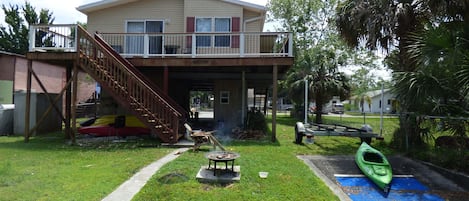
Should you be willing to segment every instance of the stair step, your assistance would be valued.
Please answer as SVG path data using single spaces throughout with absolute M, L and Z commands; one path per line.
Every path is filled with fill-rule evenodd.
M 151 86 L 148 86 L 143 79 L 139 78 L 140 74 L 135 74 L 131 73 L 134 68 L 129 62 L 122 62 L 112 56 L 119 57 L 119 55 L 112 55 L 108 59 L 106 54 L 104 53 L 105 49 L 110 48 L 106 43 L 96 39 L 95 43 L 90 43 L 92 47 L 85 48 L 84 51 L 80 51 L 79 65 L 87 70 L 102 85 L 110 88 L 112 94 L 116 99 L 120 99 L 122 102 L 126 102 L 126 106 L 139 115 L 143 122 L 164 139 L 170 141 L 174 137 L 173 128 L 178 126 L 163 120 L 167 118 L 180 117 L 176 116 L 167 117 L 168 109 L 173 109 L 169 107 L 172 103 L 168 103 L 152 91 Z M 83 40 L 94 41 L 84 36 Z M 159 105 L 156 107 L 149 105 L 149 103 Z M 80 108 L 76 111 L 83 111 L 84 109 Z M 129 83 L 127 80 L 133 80 Z M 91 48 L 95 48 L 93 52 Z

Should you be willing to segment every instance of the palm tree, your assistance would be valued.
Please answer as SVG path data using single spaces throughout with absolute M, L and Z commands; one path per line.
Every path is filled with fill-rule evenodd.
M 371 49 L 381 48 L 385 50 L 391 51 L 387 59 L 389 65 L 394 72 L 394 79 L 401 111 L 404 115 L 400 115 L 400 132 L 396 133 L 395 138 L 403 139 L 406 134 L 410 134 L 410 144 L 418 145 L 423 143 L 420 137 L 419 119 L 418 114 L 425 114 L 432 103 L 440 103 L 442 97 L 433 93 L 453 93 L 450 91 L 446 91 L 442 84 L 449 86 L 445 79 L 434 78 L 436 71 L 441 71 L 439 67 L 431 68 L 435 71 L 422 70 L 420 61 L 424 54 L 418 55 L 416 47 L 415 35 L 423 33 L 430 27 L 444 22 L 465 20 L 469 16 L 466 11 L 469 5 L 466 0 L 450 0 L 446 1 L 432 0 L 425 1 L 421 0 L 345 0 L 338 8 L 337 26 L 343 38 L 351 45 L 356 47 L 362 44 Z M 420 104 L 423 100 L 426 104 Z
M 395 89 L 401 97 L 400 99 L 413 106 L 420 105 L 417 112 L 437 116 L 447 116 L 468 117 L 469 102 L 467 98 L 467 90 L 469 54 L 469 30 L 460 23 L 452 22 L 450 23 L 442 23 L 435 27 L 431 27 L 424 32 L 413 36 L 412 57 L 416 60 L 417 71 L 413 72 L 400 73 L 395 77 L 400 80 L 397 84 Z M 455 135 L 466 135 L 464 122 L 447 119 L 447 129 L 452 131 Z
M 322 123 L 322 115 L 323 107 L 333 96 L 340 95 L 342 100 L 349 96 L 350 88 L 349 80 L 343 73 L 338 70 L 339 66 L 344 64 L 344 58 L 341 58 L 340 54 L 337 54 L 334 46 L 328 46 L 323 43 L 327 42 L 320 42 L 321 44 L 304 52 L 304 54 L 299 56 L 295 68 L 291 70 L 287 77 L 285 84 L 289 86 L 289 92 L 294 100 L 301 101 L 304 95 L 304 79 L 307 79 L 309 84 L 309 95 L 308 100 L 313 100 L 316 104 L 316 123 Z

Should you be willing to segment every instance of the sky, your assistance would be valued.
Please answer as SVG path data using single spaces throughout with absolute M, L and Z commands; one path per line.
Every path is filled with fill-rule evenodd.
M 53 17 L 55 17 L 54 24 L 75 24 L 77 21 L 82 22 L 86 22 L 86 15 L 76 10 L 76 7 L 90 3 L 100 1 L 98 0 L 29 0 L 30 4 L 38 11 L 43 8 L 48 9 L 53 13 Z M 24 5 L 25 0 L 1 0 L 1 4 L 9 7 L 9 4 L 16 5 L 20 5 L 20 6 Z M 265 6 L 268 0 L 242 0 L 244 1 L 261 5 Z M 0 23 L 5 26 L 5 20 L 4 22 L 5 15 L 2 9 L 0 9 Z

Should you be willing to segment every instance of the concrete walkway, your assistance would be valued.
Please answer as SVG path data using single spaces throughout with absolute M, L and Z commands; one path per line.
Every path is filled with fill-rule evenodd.
M 182 148 L 175 150 L 169 154 L 162 158 L 158 160 L 143 168 L 137 173 L 128 180 L 122 184 L 115 190 L 113 192 L 103 199 L 103 201 L 130 201 L 140 190 L 147 182 L 152 176 L 154 174 L 164 165 L 169 162 L 175 159 L 182 153 L 188 150 L 190 148 Z

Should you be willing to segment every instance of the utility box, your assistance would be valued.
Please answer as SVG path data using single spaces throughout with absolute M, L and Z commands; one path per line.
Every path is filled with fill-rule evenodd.
M 29 129 L 32 129 L 39 121 L 43 115 L 47 110 L 51 104 L 48 99 L 45 93 L 33 93 L 32 91 L 30 102 L 30 116 L 29 120 L 30 122 Z M 25 129 L 26 93 L 22 92 L 14 93 L 15 110 L 14 111 L 14 135 L 24 135 Z M 62 131 L 62 122 L 60 116 L 53 107 L 50 112 L 42 121 L 40 125 L 33 134 L 41 134 L 58 131 Z M 62 114 L 62 99 L 59 99 L 56 104 Z M 59 95 L 49 93 L 50 98 L 53 100 Z
M 13 125 L 14 109 L 14 105 L 12 104 L 0 104 L 0 136 L 3 135 L 12 135 L 13 133 Z

